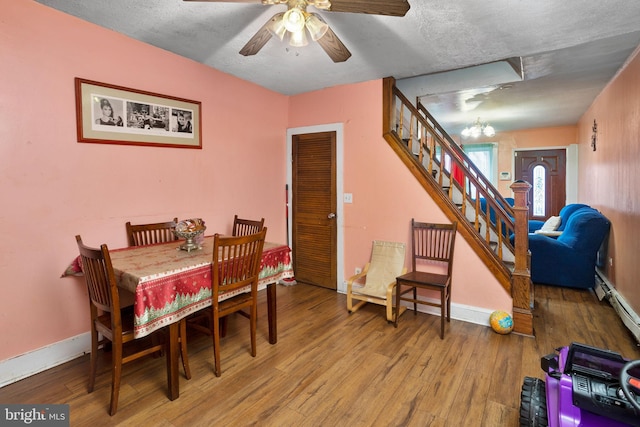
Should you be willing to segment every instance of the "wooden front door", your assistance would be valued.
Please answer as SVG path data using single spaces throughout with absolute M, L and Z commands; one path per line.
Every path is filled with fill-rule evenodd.
M 557 215 L 566 202 L 566 149 L 561 149 L 548 150 L 515 151 L 515 179 L 525 180 L 533 186 L 528 194 L 529 200 L 529 219 L 545 220 L 553 215 Z
M 320 132 L 307 134 L 294 135 L 292 139 L 292 242 L 293 262 L 296 281 L 337 290 L 337 227 L 336 214 L 337 210 L 336 189 L 336 132 Z

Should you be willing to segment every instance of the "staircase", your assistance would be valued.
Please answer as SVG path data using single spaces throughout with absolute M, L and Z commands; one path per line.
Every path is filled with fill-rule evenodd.
M 459 221 L 458 230 L 507 292 L 511 294 L 513 301 L 514 332 L 533 336 L 532 314 L 533 304 L 533 290 L 529 271 L 527 194 L 531 186 L 525 182 L 514 182 L 511 186 L 515 201 L 512 207 L 473 164 L 460 147 L 435 120 L 419 102 L 415 106 L 397 89 L 393 78 L 386 78 L 383 82 L 383 136 L 426 191 L 440 207 L 451 221 Z

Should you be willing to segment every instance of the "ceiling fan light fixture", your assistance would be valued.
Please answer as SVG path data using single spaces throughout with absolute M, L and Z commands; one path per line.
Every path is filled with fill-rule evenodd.
M 287 31 L 294 33 L 298 32 L 304 29 L 305 25 L 305 14 L 301 9 L 297 7 L 293 7 L 284 14 L 283 19 L 284 25 Z
M 300 30 L 295 32 L 291 32 L 290 35 L 289 41 L 289 45 L 295 47 L 303 47 L 308 45 L 308 41 L 304 27 Z
M 316 41 L 324 36 L 330 27 L 316 15 L 317 14 L 312 13 L 308 15 L 305 23 L 306 27 L 310 34 L 312 39 Z
M 274 16 L 267 27 L 267 30 L 274 36 L 278 37 L 282 41 L 287 31 L 284 22 L 283 17 L 284 13 L 281 13 Z

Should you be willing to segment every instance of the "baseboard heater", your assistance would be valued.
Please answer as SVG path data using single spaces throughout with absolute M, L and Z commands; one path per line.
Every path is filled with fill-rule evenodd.
M 640 318 L 622 296 L 617 291 L 604 275 L 603 276 L 598 270 L 596 273 L 596 283 L 595 290 L 598 297 L 601 300 L 606 298 L 620 317 L 623 323 L 630 331 L 638 343 L 640 343 Z

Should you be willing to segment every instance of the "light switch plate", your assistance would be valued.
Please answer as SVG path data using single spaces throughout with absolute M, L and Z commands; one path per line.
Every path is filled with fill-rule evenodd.
M 343 199 L 344 201 L 344 203 L 353 203 L 353 194 L 351 193 L 344 193 Z

